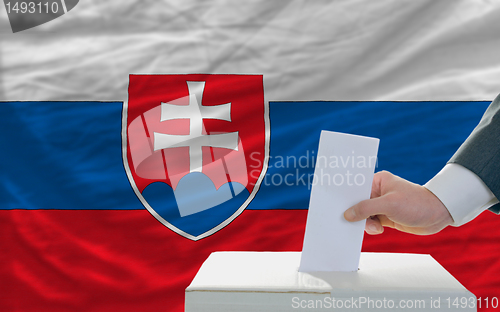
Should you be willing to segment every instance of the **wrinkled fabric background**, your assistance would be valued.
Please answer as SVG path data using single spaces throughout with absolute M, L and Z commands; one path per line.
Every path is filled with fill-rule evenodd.
M 493 1 L 454 0 L 442 1 L 204 1 L 100 1 L 82 0 L 71 12 L 46 24 L 15 34 L 11 31 L 4 5 L 0 7 L 0 101 L 127 101 L 128 74 L 135 73 L 249 73 L 263 74 L 266 101 L 328 100 L 337 101 L 456 101 L 492 100 L 500 91 L 500 3 Z M 247 210 L 228 227 L 209 238 L 194 242 L 181 238 L 157 222 L 144 210 L 134 210 L 117 214 L 112 211 L 35 211 L 12 210 L 0 212 L 0 261 L 7 264 L 0 269 L 0 311 L 183 311 L 184 291 L 210 252 L 220 250 L 301 250 L 307 210 Z M 500 218 L 487 211 L 475 220 L 459 228 L 448 228 L 435 236 L 421 237 L 388 230 L 381 236 L 365 236 L 363 251 L 411 252 L 431 254 L 466 287 L 478 297 L 500 297 L 500 255 L 498 227 Z M 10 135 L 8 130 L 0 127 L 1 135 Z M 8 152 L 8 147 L 2 147 L 0 153 Z

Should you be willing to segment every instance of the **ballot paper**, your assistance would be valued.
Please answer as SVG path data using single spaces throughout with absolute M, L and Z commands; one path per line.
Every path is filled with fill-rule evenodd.
M 303 272 L 326 271 L 357 271 L 360 257 L 365 224 L 365 220 L 352 223 L 345 220 L 343 216 L 345 210 L 357 203 L 370 197 L 373 177 L 376 164 L 379 139 L 327 131 L 322 131 L 320 139 L 312 185 L 310 201 L 299 271 Z

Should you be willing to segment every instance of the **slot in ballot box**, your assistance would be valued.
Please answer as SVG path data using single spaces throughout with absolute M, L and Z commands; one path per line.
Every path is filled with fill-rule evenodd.
M 361 253 L 359 268 L 358 272 L 299 272 L 300 252 L 214 252 L 206 260 L 189 286 L 185 289 L 185 312 L 218 312 L 229 311 L 234 312 L 321 311 L 333 310 L 342 311 L 476 311 L 476 297 L 463 286 L 435 260 L 430 255 L 390 253 Z

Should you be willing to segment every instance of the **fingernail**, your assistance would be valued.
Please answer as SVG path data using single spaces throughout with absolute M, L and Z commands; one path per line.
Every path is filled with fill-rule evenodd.
M 370 224 L 368 227 L 371 232 L 375 233 L 379 233 L 379 230 L 375 224 Z

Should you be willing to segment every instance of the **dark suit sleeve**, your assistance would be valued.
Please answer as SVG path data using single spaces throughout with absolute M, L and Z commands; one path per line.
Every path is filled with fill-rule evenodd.
M 461 165 L 475 173 L 486 185 L 499 200 L 500 198 L 500 94 L 490 105 L 478 125 L 467 139 L 461 146 L 450 160 L 449 163 L 455 163 Z M 500 203 L 489 208 L 492 212 L 500 213 Z

